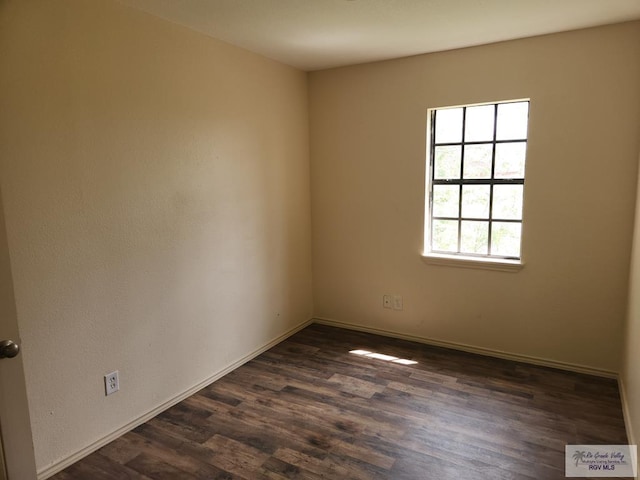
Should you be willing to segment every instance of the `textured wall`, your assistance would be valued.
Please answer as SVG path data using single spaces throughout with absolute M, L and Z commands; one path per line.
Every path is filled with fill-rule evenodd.
M 640 427 L 640 189 L 636 206 L 636 213 L 629 284 L 629 300 L 625 333 L 625 340 L 623 361 L 620 384 L 621 384 L 627 411 L 627 431 L 630 444 L 637 444 Z M 640 141 L 640 131 L 638 137 Z
M 37 463 L 40 470 L 126 424 L 312 317 L 311 280 L 307 86 L 306 74 L 150 16 L 110 0 L 43 0 L 5 4 L 1 37 L 0 173 L 19 324 L 24 342 L 24 360 Z M 120 372 L 120 393 L 105 398 L 102 375 L 116 369 Z
M 640 23 L 636 22 L 389 61 L 310 73 L 313 246 L 315 314 L 320 317 L 399 333 L 611 371 L 618 370 L 625 309 L 635 194 L 640 116 Z M 523 255 L 526 266 L 519 274 L 428 265 L 422 262 L 426 125 L 427 108 L 521 98 L 531 98 L 527 175 L 525 191 Z M 382 309 L 382 294 L 401 294 L 404 298 L 403 312 Z

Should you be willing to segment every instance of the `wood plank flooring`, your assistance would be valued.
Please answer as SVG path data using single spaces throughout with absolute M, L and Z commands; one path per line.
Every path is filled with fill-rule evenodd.
M 566 444 L 627 444 L 617 383 L 611 380 L 496 359 L 379 336 L 313 324 L 203 390 L 52 477 L 56 480 L 83 479 L 189 480 L 198 479 L 338 479 L 443 480 L 564 479 L 564 452 Z M 358 349 L 418 362 L 410 365 L 349 353 Z

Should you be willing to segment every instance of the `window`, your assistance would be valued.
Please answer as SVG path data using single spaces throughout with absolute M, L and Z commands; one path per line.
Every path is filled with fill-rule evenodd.
M 428 155 L 428 193 L 425 232 L 425 255 L 433 254 L 499 261 L 519 261 L 521 256 L 522 217 L 529 104 L 528 99 L 506 102 L 429 110 Z

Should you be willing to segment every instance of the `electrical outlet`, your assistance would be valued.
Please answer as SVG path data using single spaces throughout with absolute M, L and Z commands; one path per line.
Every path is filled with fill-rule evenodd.
M 403 297 L 400 295 L 394 295 L 393 298 L 393 309 L 396 310 L 403 310 Z
M 383 295 L 383 307 L 389 309 L 393 308 L 392 307 L 392 299 L 391 295 Z
M 107 396 L 113 394 L 119 390 L 119 371 L 114 371 L 104 376 L 105 388 L 105 395 Z

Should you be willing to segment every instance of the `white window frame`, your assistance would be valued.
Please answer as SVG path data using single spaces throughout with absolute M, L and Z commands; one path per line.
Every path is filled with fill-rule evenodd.
M 454 108 L 463 108 L 466 113 L 466 108 L 482 105 L 492 105 L 497 106 L 501 104 L 520 102 L 529 102 L 530 108 L 530 98 L 519 99 L 453 106 L 429 108 L 427 112 L 427 126 L 425 192 L 424 242 L 423 259 L 427 264 L 516 272 L 522 269 L 524 265 L 522 247 L 522 239 L 525 233 L 521 230 L 520 257 L 508 257 L 489 254 L 473 254 L 432 251 L 431 246 L 432 198 L 432 189 L 434 182 L 443 183 L 434 179 L 434 146 L 435 129 L 434 118 L 437 111 Z M 494 131 L 492 140 L 484 142 L 466 142 L 463 136 L 460 142 L 452 142 L 452 144 L 459 144 L 464 150 L 464 145 L 481 143 L 493 145 L 492 166 L 495 162 L 495 145 L 515 141 L 524 141 L 528 146 L 529 134 L 524 139 L 502 140 L 496 140 L 496 123 L 494 118 Z M 520 184 L 524 186 L 526 174 L 520 179 L 507 182 L 494 178 L 492 169 L 492 177 L 481 183 L 491 185 L 491 196 L 493 196 L 493 186 L 497 184 Z M 461 175 L 459 186 L 467 184 Z M 525 218 L 521 218 L 519 222 L 523 228 Z M 462 221 L 461 212 L 458 212 L 458 222 Z M 489 219 L 490 223 L 494 221 L 490 214 Z

